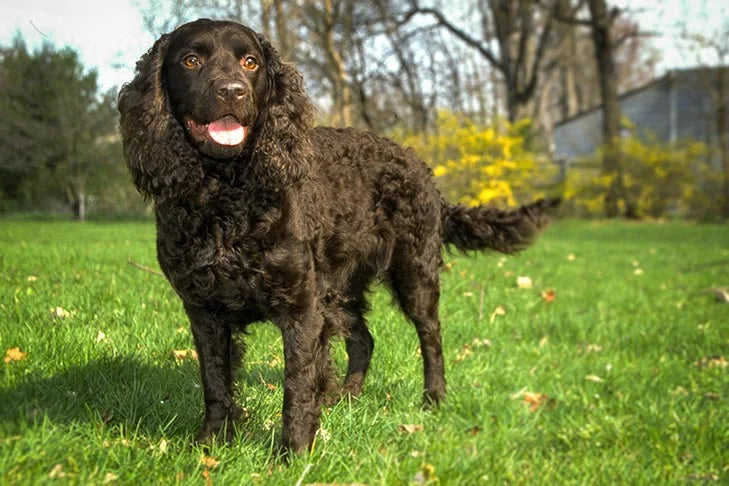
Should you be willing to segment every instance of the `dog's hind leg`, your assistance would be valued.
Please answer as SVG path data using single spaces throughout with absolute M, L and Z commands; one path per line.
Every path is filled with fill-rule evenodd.
M 393 292 L 403 311 L 415 326 L 419 338 L 424 367 L 424 400 L 426 406 L 436 406 L 445 397 L 446 387 L 440 325 L 438 314 L 439 288 L 438 270 L 439 258 L 439 247 L 436 251 L 425 243 L 420 250 L 409 245 L 404 251 L 397 251 L 391 270 L 391 283 Z
M 366 303 L 363 295 L 347 309 L 349 321 L 349 329 L 345 341 L 346 348 L 348 356 L 348 363 L 347 372 L 341 392 L 342 395 L 349 394 L 353 396 L 359 396 L 362 390 L 364 380 L 370 365 L 374 347 L 374 340 L 368 329 L 364 313 L 366 310 Z

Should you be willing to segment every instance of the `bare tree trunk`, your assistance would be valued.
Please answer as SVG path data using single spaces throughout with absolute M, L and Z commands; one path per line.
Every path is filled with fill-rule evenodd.
M 603 111 L 603 123 L 602 128 L 604 152 L 603 157 L 603 172 L 610 177 L 610 181 L 605 198 L 604 205 L 606 217 L 612 218 L 619 215 L 619 202 L 623 195 L 623 186 L 619 147 L 620 123 L 621 116 L 617 90 L 617 77 L 611 32 L 612 20 L 613 16 L 608 12 L 605 0 L 588 0 L 591 19 L 591 32 L 595 49 Z
M 725 218 L 729 218 L 729 68 L 724 67 L 719 69 L 717 75 L 718 79 L 717 86 L 718 95 L 716 115 L 716 122 L 717 136 L 723 176 L 723 181 L 722 194 L 723 198 L 721 210 L 722 214 Z
M 344 126 L 351 126 L 351 94 L 350 87 L 347 81 L 347 73 L 344 61 L 336 45 L 334 38 L 334 30 L 336 22 L 334 9 L 333 0 L 324 0 L 324 18 L 323 39 L 325 51 L 331 65 L 331 73 L 334 86 L 333 100 L 337 117 L 336 124 Z
M 284 10 L 283 4 L 283 0 L 273 0 L 273 8 L 275 16 L 274 21 L 276 32 L 276 37 L 278 41 L 278 51 L 283 60 L 291 60 L 293 56 L 293 51 L 290 38 L 289 28 L 290 20 Z

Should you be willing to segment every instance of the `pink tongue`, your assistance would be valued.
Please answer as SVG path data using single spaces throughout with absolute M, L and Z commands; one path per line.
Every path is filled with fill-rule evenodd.
M 245 128 L 239 124 L 233 116 L 227 116 L 210 123 L 207 129 L 209 135 L 212 140 L 221 145 L 225 145 L 232 146 L 240 144 L 243 140 L 245 136 Z

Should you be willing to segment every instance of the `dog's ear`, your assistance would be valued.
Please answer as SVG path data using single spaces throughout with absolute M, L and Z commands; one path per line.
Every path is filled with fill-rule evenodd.
M 277 186 L 293 182 L 305 176 L 308 171 L 313 151 L 309 136 L 314 116 L 314 107 L 305 91 L 303 77 L 293 65 L 281 60 L 277 51 L 260 33 L 258 39 L 262 46 L 265 58 L 266 73 L 268 84 L 268 91 L 262 107 L 260 132 L 254 150 L 254 156 L 261 163 L 260 168 L 268 172 L 267 176 L 272 177 Z
M 170 41 L 170 34 L 163 34 L 137 63 L 135 77 L 131 82 L 124 85 L 120 91 L 118 101 L 118 108 L 120 112 L 120 126 L 127 165 L 136 186 L 146 197 L 157 197 L 168 191 L 174 191 L 178 194 L 193 181 L 202 179 L 202 167 L 197 155 L 192 151 L 185 138 L 184 130 L 171 113 L 164 80 L 164 61 Z

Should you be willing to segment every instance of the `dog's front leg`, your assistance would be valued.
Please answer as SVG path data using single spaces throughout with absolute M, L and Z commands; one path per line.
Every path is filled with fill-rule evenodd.
M 282 329 L 285 363 L 282 444 L 285 450 L 300 453 L 310 447 L 319 426 L 322 399 L 329 383 L 329 345 L 323 317 L 319 311 L 312 309 L 298 318 L 285 317 L 279 324 Z
M 186 305 L 185 307 L 191 322 L 191 328 L 199 360 L 205 403 L 205 415 L 202 427 L 196 438 L 197 442 L 207 442 L 222 434 L 224 439 L 229 442 L 233 440 L 233 421 L 240 416 L 240 410 L 233 401 L 233 369 L 230 358 L 235 354 L 232 345 L 230 325 L 219 317 L 202 309 Z

